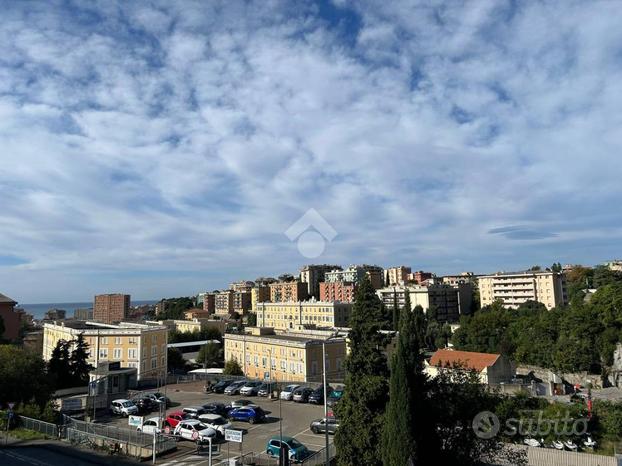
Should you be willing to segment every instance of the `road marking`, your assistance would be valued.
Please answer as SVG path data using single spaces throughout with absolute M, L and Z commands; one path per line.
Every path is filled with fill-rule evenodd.
M 20 460 L 20 461 L 28 463 L 34 466 L 46 466 L 48 463 L 41 462 L 37 460 L 14 452 L 10 452 L 4 451 L 0 453 L 2 453 L 7 456 Z

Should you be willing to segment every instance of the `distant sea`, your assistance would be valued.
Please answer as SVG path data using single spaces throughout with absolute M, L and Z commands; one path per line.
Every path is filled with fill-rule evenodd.
M 24 304 L 20 303 L 16 306 L 19 308 L 23 308 L 27 313 L 32 314 L 35 319 L 42 319 L 47 311 L 51 309 L 60 309 L 65 310 L 68 318 L 73 317 L 75 309 L 93 308 L 93 301 L 90 302 L 59 303 Z M 131 301 L 131 306 L 136 306 L 154 304 L 158 302 L 157 300 L 139 300 L 137 301 Z

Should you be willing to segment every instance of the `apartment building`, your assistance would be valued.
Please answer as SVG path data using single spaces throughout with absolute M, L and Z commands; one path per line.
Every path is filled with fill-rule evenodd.
M 240 281 L 238 282 L 234 282 L 230 284 L 229 289 L 234 291 L 237 292 L 246 292 L 250 293 L 252 289 L 255 284 L 253 281 Z
M 245 313 L 250 310 L 252 306 L 252 299 L 251 292 L 252 288 L 248 291 L 235 291 L 233 297 L 233 310 L 241 315 L 247 314 Z
M 251 309 L 256 312 L 257 307 L 257 303 L 265 302 L 270 300 L 270 287 L 265 285 L 256 285 L 251 291 Z
M 234 296 L 235 292 L 232 290 L 225 290 L 219 292 L 215 294 L 215 312 L 217 315 L 226 316 L 230 315 L 234 310 Z
M 203 293 L 202 300 L 202 310 L 210 314 L 214 314 L 216 311 L 215 301 L 216 295 L 213 293 Z
M 357 286 L 353 283 L 345 282 L 320 282 L 320 301 L 327 302 L 331 302 L 335 301 L 349 303 L 354 302 L 354 294 Z
M 4 333 L 0 335 L 3 338 L 12 341 L 17 340 L 19 336 L 19 331 L 22 322 L 25 318 L 25 314 L 23 310 L 15 308 L 17 302 L 10 298 L 0 293 L 0 316 L 2 319 L 4 326 Z
M 413 273 L 409 273 L 407 276 L 407 281 L 422 285 L 425 282 L 435 277 L 433 273 L 421 271 L 416 271 Z
M 325 273 L 325 282 L 329 283 L 340 282 L 359 283 L 364 276 L 368 276 L 374 288 L 377 289 L 382 288 L 384 283 L 384 273 L 382 267 L 371 265 L 352 265 L 344 270 L 335 270 Z
M 287 330 L 298 329 L 306 327 L 330 328 L 335 327 L 347 327 L 352 307 L 352 303 L 327 302 L 310 300 L 312 301 L 279 303 L 258 303 L 257 312 L 257 325 L 263 327 L 270 327 L 280 330 Z
M 467 289 L 462 289 L 453 287 L 446 285 L 437 284 L 428 286 L 415 285 L 386 287 L 377 291 L 377 295 L 381 300 L 386 308 L 392 310 L 396 303 L 400 310 L 405 306 L 406 293 L 408 293 L 410 298 L 411 310 L 417 306 L 421 306 L 425 312 L 434 307 L 438 322 L 454 322 L 458 321 L 461 314 L 469 314 L 471 311 L 471 296 Z
M 101 361 L 120 362 L 121 367 L 137 368 L 137 380 L 152 379 L 167 373 L 167 354 L 168 330 L 166 326 L 160 325 L 150 325 L 122 322 L 116 325 L 84 321 L 64 321 L 52 323 L 45 323 L 43 327 L 43 358 L 46 362 L 51 358 L 52 352 L 59 340 L 74 341 L 81 333 L 89 347 L 89 355 L 88 362 L 96 368 Z
M 411 274 L 411 268 L 404 266 L 396 266 L 385 269 L 384 273 L 385 279 L 385 283 L 390 286 L 391 285 L 400 285 L 405 283 L 408 279 L 408 275 Z
M 94 297 L 93 320 L 103 323 L 110 324 L 122 321 L 128 317 L 128 313 L 130 306 L 130 295 L 116 293 L 118 294 L 107 294 L 97 295 Z
M 328 335 L 324 336 L 290 333 L 275 334 L 272 328 L 250 328 L 250 333 L 240 334 L 224 334 L 224 350 L 225 360 L 236 360 L 248 378 L 284 382 L 322 382 L 322 347 L 325 342 L 327 378 L 329 382 L 341 382 L 344 378 L 344 363 L 346 356 L 346 343 L 344 338 L 336 338 L 326 339 Z
M 478 282 L 481 306 L 491 305 L 497 299 L 503 301 L 505 308 L 515 308 L 529 300 L 541 302 L 548 310 L 567 303 L 564 275 L 560 272 L 544 271 L 524 271 L 526 272 L 507 273 L 503 272 L 478 277 Z
M 81 320 L 93 320 L 93 309 L 84 308 L 74 309 L 74 319 Z
M 475 285 L 477 282 L 477 277 L 471 272 L 463 272 L 457 275 L 447 275 L 442 277 L 442 283 L 447 284 L 451 286 L 456 286 L 460 284 L 465 284 L 469 283 Z
M 297 281 L 290 282 L 280 282 L 269 284 L 270 292 L 270 301 L 275 303 L 280 302 L 290 302 L 303 301 L 309 298 L 308 291 L 308 284 Z
M 188 320 L 175 320 L 147 321 L 146 324 L 153 325 L 161 325 L 166 327 L 171 331 L 182 333 L 188 333 L 199 332 L 211 328 L 215 328 L 222 334 L 224 333 L 227 326 L 227 322 L 223 320 L 217 320 L 206 318 L 196 318 Z
M 324 281 L 326 273 L 335 270 L 342 270 L 341 266 L 337 265 L 322 264 L 320 265 L 305 265 L 300 271 L 300 282 L 308 284 L 307 292 L 310 297 L 320 298 L 320 283 Z

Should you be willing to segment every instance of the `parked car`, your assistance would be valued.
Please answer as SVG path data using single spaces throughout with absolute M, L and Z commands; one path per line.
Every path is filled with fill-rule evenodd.
M 246 379 L 241 381 L 236 381 L 227 386 L 223 393 L 226 395 L 231 395 L 231 396 L 239 394 L 240 392 L 241 387 L 245 385 L 247 383 Z
M 312 404 L 323 404 L 324 400 L 324 386 L 317 388 L 309 395 L 308 402 Z M 327 391 L 326 389 L 327 394 L 330 394 L 333 390 L 332 386 L 327 386 Z
M 170 426 L 168 427 L 172 428 L 175 428 L 182 420 L 186 420 L 185 412 L 184 414 L 183 411 L 175 411 L 170 413 L 169 413 L 164 422 L 164 427 Z
M 166 407 L 170 407 L 171 401 L 169 398 L 158 392 L 153 392 L 155 393 L 148 393 L 143 395 L 143 397 L 149 398 L 158 403 L 164 403 Z
M 260 407 L 256 406 L 248 406 L 246 407 L 236 408 L 229 412 L 229 419 L 235 421 L 244 421 L 248 422 L 252 424 L 263 421 L 266 417 L 265 413 Z
M 218 434 L 222 437 L 224 437 L 224 431 L 231 428 L 233 425 L 222 416 L 217 414 L 203 414 L 199 416 L 199 420 L 209 427 L 217 431 Z
M 262 383 L 258 388 L 257 395 L 259 396 L 266 397 L 270 395 L 277 385 L 273 383 Z
M 327 405 L 331 407 L 335 406 L 340 399 L 342 398 L 344 391 L 342 388 L 340 389 L 333 389 L 329 394 L 327 400 Z
M 197 419 L 201 414 L 205 414 L 205 412 L 203 408 L 199 406 L 192 406 L 190 407 L 186 407 L 182 409 L 182 411 L 187 419 Z
M 161 418 L 157 417 L 147 418 L 143 423 L 142 426 L 137 427 L 137 431 L 147 434 L 161 433 L 161 429 L 162 425 Z
M 230 407 L 233 408 L 237 408 L 249 406 L 254 406 L 254 404 L 252 401 L 244 399 L 240 399 L 230 403 Z
M 132 401 L 125 399 L 118 399 L 112 401 L 111 406 L 111 410 L 112 414 L 119 415 L 126 417 L 133 415 L 138 414 L 138 408 Z
M 217 431 L 209 427 L 205 424 L 198 420 L 184 420 L 177 425 L 174 431 L 174 435 L 182 439 L 195 441 L 198 442 L 207 442 L 209 438 L 215 438 L 217 435 Z
M 148 397 L 140 397 L 130 400 L 137 406 L 139 414 L 150 413 L 158 408 L 158 403 L 152 399 Z
M 227 387 L 235 381 L 232 380 L 222 380 L 213 385 L 212 387 L 212 391 L 213 393 L 222 394 Z
M 297 461 L 303 461 L 310 453 L 307 447 L 300 443 L 299 441 L 292 437 L 286 436 L 273 436 L 268 440 L 266 448 L 266 453 L 274 457 L 278 458 L 282 447 L 287 449 L 290 460 Z
M 202 404 L 202 408 L 206 414 L 211 414 L 226 415 L 230 407 L 227 407 L 224 403 L 216 402 L 211 402 L 203 405 Z
M 325 418 L 317 419 L 311 422 L 310 426 L 310 430 L 315 434 L 324 433 L 328 430 L 328 434 L 334 434 L 339 426 L 339 422 L 337 419 L 329 417 L 330 418 Z
M 240 394 L 246 396 L 250 396 L 257 395 L 259 387 L 262 385 L 262 382 L 252 381 L 250 381 L 240 388 Z
M 298 402 L 308 402 L 308 399 L 310 395 L 313 391 L 313 389 L 309 387 L 300 387 L 294 391 L 292 397 L 293 401 Z
M 294 391 L 300 387 L 299 385 L 289 385 L 284 388 L 283 389 L 280 394 L 280 399 L 288 401 L 292 400 L 293 394 Z

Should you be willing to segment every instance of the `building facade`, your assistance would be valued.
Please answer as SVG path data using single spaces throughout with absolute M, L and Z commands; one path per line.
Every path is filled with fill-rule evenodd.
M 461 290 L 447 285 L 432 285 L 428 286 L 414 285 L 402 286 L 386 287 L 377 291 L 377 295 L 381 300 L 386 308 L 392 310 L 396 303 L 400 310 L 405 306 L 406 293 L 408 292 L 412 311 L 417 305 L 421 306 L 426 314 L 432 307 L 435 311 L 438 322 L 457 322 L 461 314 L 469 314 L 471 311 L 471 301 L 470 296 L 466 293 L 460 293 Z
M 214 314 L 216 311 L 215 303 L 215 299 L 216 297 L 214 293 L 204 293 L 203 298 L 202 307 L 204 311 L 210 314 Z
M 322 344 L 325 343 L 327 381 L 332 382 L 342 382 L 344 377 L 344 363 L 346 356 L 346 345 L 344 337 L 327 340 L 318 336 L 292 333 L 276 334 L 271 329 L 261 328 L 252 328 L 250 334 L 225 334 L 224 339 L 225 361 L 236 360 L 244 372 L 245 376 L 252 379 L 293 382 L 322 382 Z
M 279 282 L 270 284 L 270 301 L 274 303 L 283 302 L 288 302 L 303 301 L 309 298 L 307 284 L 297 281 L 293 281 L 291 282 Z
M 499 273 L 478 277 L 478 283 L 481 306 L 491 305 L 495 300 L 501 300 L 505 308 L 515 308 L 527 301 L 538 301 L 545 305 L 548 310 L 567 303 L 564 275 L 560 272 L 544 271 L 527 271 L 514 273 Z
M 252 301 L 251 290 L 247 291 L 235 291 L 233 297 L 233 310 L 241 315 L 245 314 L 251 309 L 252 305 Z
M 115 325 L 81 321 L 64 321 L 60 323 L 45 323 L 43 327 L 43 359 L 48 362 L 56 345 L 60 340 L 73 341 L 82 333 L 89 348 L 89 357 L 87 361 L 96 368 L 100 362 L 119 362 L 122 367 L 137 368 L 138 380 L 154 379 L 165 375 L 167 370 L 167 354 L 168 332 L 167 327 L 160 325 L 150 325 L 130 323 L 122 323 Z
M 421 271 L 416 271 L 413 273 L 408 274 L 407 278 L 408 280 L 417 284 L 423 284 L 428 280 L 429 280 L 436 276 L 433 273 Z
M 10 298 L 0 293 L 0 316 L 2 319 L 5 327 L 4 332 L 1 336 L 10 341 L 14 341 L 18 339 L 21 326 L 25 313 L 21 310 L 16 310 L 15 307 L 17 302 Z
M 93 309 L 84 308 L 74 309 L 74 319 L 81 320 L 93 320 Z
M 354 302 L 354 295 L 356 287 L 355 283 L 341 282 L 320 282 L 320 301 L 327 302 L 331 302 L 335 301 L 349 303 Z
M 270 287 L 265 285 L 256 285 L 251 291 L 251 310 L 256 311 L 258 303 L 270 301 Z
M 450 371 L 459 370 L 472 370 L 477 371 L 481 384 L 494 385 L 509 382 L 514 378 L 516 373 L 515 367 L 505 356 L 498 354 L 482 353 L 462 351 L 456 351 L 448 349 L 440 349 L 433 354 L 430 360 L 425 362 L 424 371 L 429 377 L 433 378 L 437 376 L 440 370 L 446 370 Z
M 381 267 L 373 265 L 350 265 L 347 269 L 341 270 L 335 270 L 325 273 L 325 282 L 329 283 L 340 282 L 359 283 L 364 276 L 368 276 L 374 288 L 377 289 L 382 288 L 384 283 L 384 273 Z
M 451 286 L 456 286 L 460 284 L 468 284 L 477 285 L 477 277 L 471 272 L 463 272 L 457 275 L 448 275 L 442 277 L 442 283 L 447 284 Z
M 312 301 L 280 303 L 258 303 L 257 314 L 257 325 L 261 327 L 269 327 L 280 330 L 294 330 L 306 327 L 328 328 L 337 327 L 347 327 L 352 307 L 351 303 L 328 302 L 316 301 Z
M 321 264 L 319 265 L 305 265 L 300 271 L 300 281 L 307 284 L 307 292 L 310 297 L 315 297 L 316 299 L 320 299 L 320 283 L 324 281 L 326 273 L 335 270 L 341 270 L 341 266 L 337 265 Z
M 215 314 L 222 316 L 227 316 L 231 314 L 234 310 L 233 306 L 234 302 L 234 290 L 223 290 L 225 291 L 218 292 L 215 296 Z
M 230 284 L 229 289 L 234 291 L 237 292 L 246 292 L 250 293 L 254 285 L 254 282 L 250 281 L 238 281 L 240 282 L 235 282 Z
M 385 281 L 386 285 L 399 285 L 403 284 L 408 280 L 408 276 L 411 272 L 411 268 L 404 266 L 396 266 L 385 269 L 384 276 L 385 274 Z
M 128 317 L 128 313 L 130 306 L 130 295 L 122 294 L 103 294 L 101 295 L 96 295 L 94 299 L 93 318 L 94 320 L 102 323 L 111 324 L 121 321 Z

